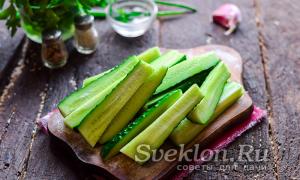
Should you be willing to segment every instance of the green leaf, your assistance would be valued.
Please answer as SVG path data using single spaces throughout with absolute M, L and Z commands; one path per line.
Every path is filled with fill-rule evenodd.
M 10 14 L 9 9 L 5 9 L 5 10 L 0 11 L 0 19 L 2 20 L 6 20 L 4 19 L 8 18 L 9 14 L 10 16 L 9 12 Z
M 0 0 L 0 9 L 2 9 L 4 4 L 5 0 Z
M 17 12 L 14 6 L 13 5 L 12 3 L 7 9 L 7 13 L 9 13 L 9 14 L 6 19 L 7 19 L 6 24 L 6 25 L 8 29 L 9 31 L 10 29 L 11 35 L 12 36 L 16 33 L 17 29 L 20 25 L 20 21 L 18 17 L 17 16 Z

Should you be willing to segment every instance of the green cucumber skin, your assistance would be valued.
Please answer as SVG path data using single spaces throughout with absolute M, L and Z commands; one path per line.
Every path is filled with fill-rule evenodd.
M 171 91 L 176 89 L 180 89 L 184 92 L 188 90 L 193 84 L 196 84 L 200 87 L 211 70 L 213 68 L 209 68 L 211 69 L 205 70 L 204 71 L 197 74 L 183 81 L 176 85 L 171 88 L 170 87 Z M 169 90 L 169 89 L 167 90 L 168 92 Z
M 212 68 L 209 69 L 204 71 L 189 78 L 171 88 L 167 89 L 167 90 L 162 92 L 157 95 L 156 95 L 150 100 L 145 104 L 144 108 L 145 110 L 152 107 L 154 105 L 166 94 L 178 89 L 182 90 L 182 92 L 184 92 L 190 88 L 193 84 L 197 84 L 200 87 L 211 70 Z
M 193 109 L 196 104 L 198 104 L 203 97 L 198 86 L 196 84 L 192 86 L 169 108 L 158 118 L 149 126 L 132 140 L 120 150 L 124 154 L 137 162 L 141 164 L 149 160 L 151 157 L 144 157 L 142 160 L 140 154 L 138 154 L 137 149 L 140 144 L 145 144 L 150 146 L 151 150 L 155 150 L 159 148 L 169 136 L 173 130 L 186 115 Z M 138 159 L 136 158 L 136 154 L 140 158 Z
M 83 121 L 78 128 L 79 132 L 90 145 L 94 147 L 97 142 L 100 138 L 104 131 L 111 122 L 115 116 L 123 107 L 140 86 L 141 86 L 153 71 L 152 67 L 146 63 L 140 61 L 133 69 L 125 78 L 122 82 L 118 84 L 114 90 L 98 105 L 85 117 Z
M 145 51 L 139 55 L 138 54 L 138 59 L 146 62 L 149 63 L 153 62 L 153 61 L 161 56 L 161 53 L 159 48 L 158 47 L 155 47 L 151 48 Z
M 167 92 L 165 93 L 153 98 L 147 102 L 143 108 L 145 110 L 146 110 L 152 107 L 156 104 L 163 98 L 164 98 L 166 94 L 170 93 L 171 92 Z
M 110 72 L 104 75 L 103 76 L 87 86 L 83 88 L 81 88 L 72 93 L 61 101 L 58 105 L 58 107 L 64 117 L 68 115 L 76 109 L 82 104 L 86 102 L 91 98 L 102 91 L 108 86 L 111 85 L 111 82 L 121 78 L 133 69 L 134 67 L 139 61 L 135 56 L 132 56 L 123 63 Z
M 192 58 L 191 60 L 187 60 L 179 63 L 173 66 L 168 70 L 167 74 L 162 83 L 157 89 L 154 94 L 158 94 L 170 88 L 187 79 L 205 70 L 207 70 L 216 65 L 220 60 L 214 52 L 210 52 L 203 55 L 196 57 Z M 184 71 L 187 70 L 188 68 L 188 71 Z
M 164 67 L 159 67 L 161 68 L 156 69 L 145 82 L 135 93 L 126 104 L 120 111 L 116 116 L 108 127 L 105 131 L 100 139 L 100 144 L 103 144 L 110 140 L 115 135 L 119 132 L 133 119 L 136 114 L 144 105 L 151 96 L 155 90 L 159 85 L 166 74 L 168 68 Z
M 178 63 L 185 60 L 186 58 L 187 57 L 183 54 L 175 50 L 170 50 L 162 55 L 158 58 L 152 62 L 151 61 L 151 65 L 155 68 L 163 66 L 168 67 L 168 68 L 173 66 Z
M 102 151 L 102 156 L 106 159 L 108 159 L 119 153 L 120 149 L 124 146 L 132 139 L 147 127 L 165 111 L 173 104 L 174 104 L 182 94 L 182 90 L 177 90 L 167 94 L 154 106 L 146 111 L 142 114 L 135 120 L 129 124 L 129 125 L 116 135 L 107 143 L 103 146 Z
M 180 123 L 174 130 L 170 136 L 170 138 L 174 144 L 178 145 L 179 146 L 182 144 L 187 144 L 193 140 L 208 124 L 212 122 L 231 106 L 241 97 L 243 96 L 244 92 L 243 88 L 240 84 L 233 82 L 227 82 L 225 86 L 221 97 L 219 101 L 213 116 L 212 117 L 206 125 L 198 124 L 192 122 L 186 118 L 180 122 Z
M 160 57 L 161 53 L 159 48 L 157 47 L 153 47 L 143 52 L 136 57 L 140 60 L 146 61 L 144 62 L 150 63 L 159 57 Z M 85 79 L 83 82 L 82 88 L 83 87 L 84 87 L 91 83 L 97 79 L 108 73 L 109 73 L 117 67 L 110 69 L 109 69 L 104 72 L 101 73 L 90 77 Z
M 110 87 L 108 87 L 103 91 L 99 94 L 98 94 L 85 103 L 80 106 L 75 110 L 67 116 L 65 117 L 64 122 L 68 127 L 72 129 L 80 125 L 80 124 L 87 114 L 89 114 L 98 104 L 102 102 L 107 95 L 117 86 L 122 79 L 115 81 Z
M 230 73 L 226 65 L 222 62 L 220 62 L 210 73 L 200 88 L 202 94 L 204 94 L 204 97 L 198 105 L 189 113 L 188 118 L 189 119 L 194 122 L 200 124 L 206 124 L 212 116 L 219 101 L 223 91 L 225 85 L 230 76 Z
M 99 78 L 106 74 L 111 72 L 112 71 L 116 68 L 118 67 L 114 67 L 114 68 L 109 69 L 101 73 L 87 78 L 83 80 L 82 88 L 83 86 L 83 88 L 90 84 Z
M 145 62 L 150 62 L 151 65 L 156 68 L 163 66 L 168 67 L 168 68 L 182 61 L 186 58 L 184 54 L 179 53 L 178 51 L 172 50 L 166 53 L 161 56 L 157 57 L 159 53 L 160 56 L 160 51 L 158 47 L 154 47 L 153 49 L 149 49 L 149 52 L 148 50 L 139 55 L 138 56 L 137 58 L 141 60 L 145 59 Z M 88 78 L 83 81 L 83 87 L 87 86 L 88 85 L 104 75 L 109 73 L 116 68 L 112 68 L 114 69 L 110 69 L 104 72 L 94 76 Z M 169 61 L 164 61 L 167 59 Z M 151 55 L 149 54 L 154 53 Z M 152 57 L 149 56 L 154 56 Z

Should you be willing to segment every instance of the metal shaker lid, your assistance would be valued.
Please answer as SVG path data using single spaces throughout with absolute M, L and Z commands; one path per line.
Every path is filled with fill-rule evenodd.
M 58 41 L 56 40 L 60 40 L 62 33 L 60 30 L 56 29 L 49 29 L 51 30 L 47 29 L 49 30 L 44 30 L 42 33 L 42 41 L 46 43 Z
M 90 28 L 92 25 L 94 21 L 94 16 L 88 15 L 79 15 L 75 17 L 75 22 L 74 20 L 75 26 L 75 27 L 81 30 L 85 30 Z

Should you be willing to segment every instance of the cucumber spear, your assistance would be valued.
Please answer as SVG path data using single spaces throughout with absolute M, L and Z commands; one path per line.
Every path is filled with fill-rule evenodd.
M 208 76 L 203 83 L 200 88 L 201 92 L 204 96 L 204 97 L 198 105 L 194 108 L 192 112 L 189 113 L 188 118 L 189 119 L 194 122 L 200 124 L 207 124 L 209 120 L 212 116 L 215 111 L 217 105 L 219 101 L 221 96 L 226 82 L 229 78 L 230 77 L 230 73 L 226 66 L 223 62 L 220 62 L 209 74 Z
M 220 115 L 228 108 L 232 105 L 242 96 L 244 92 L 243 88 L 240 84 L 233 82 L 227 82 L 225 86 L 222 95 L 214 113 L 212 117 L 209 121 L 208 124 L 202 125 L 204 124 L 198 124 L 194 123 L 187 119 L 187 118 L 181 121 L 180 123 L 174 130 L 170 136 L 170 139 L 177 145 L 186 144 L 188 143 L 196 137 L 207 125 L 213 121 Z
M 153 152 L 159 148 L 169 136 L 173 130 L 186 115 L 192 110 L 195 105 L 199 103 L 203 96 L 202 95 L 198 86 L 195 84 L 188 89 L 174 104 L 149 126 L 132 140 L 125 146 L 121 150 L 122 153 L 131 158 L 137 162 L 141 164 L 149 160 Z M 147 149 L 142 150 L 143 147 Z

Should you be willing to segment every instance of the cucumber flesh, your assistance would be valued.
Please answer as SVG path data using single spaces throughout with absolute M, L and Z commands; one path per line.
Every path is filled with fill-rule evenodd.
M 166 92 L 165 94 L 161 94 L 161 95 L 154 98 L 148 101 L 143 108 L 145 109 L 143 110 L 146 110 L 150 108 L 156 104 L 163 98 L 164 98 L 166 94 L 170 93 L 171 92 Z
M 170 50 L 162 55 L 158 58 L 152 62 L 151 63 L 152 66 L 156 68 L 159 67 L 163 66 L 167 67 L 171 67 L 176 64 L 184 60 L 185 60 L 185 55 L 175 50 Z
M 151 96 L 155 90 L 159 85 L 164 77 L 167 71 L 167 67 L 161 67 L 153 72 L 149 78 L 146 81 L 135 93 L 126 104 L 120 111 L 105 131 L 101 138 L 100 139 L 100 144 L 103 144 L 110 140 L 114 136 L 119 132 L 133 119 L 136 114 L 144 105 Z
M 185 80 L 197 74 L 214 66 L 220 61 L 216 54 L 214 52 L 210 52 L 203 55 L 194 58 L 190 60 L 187 60 L 177 64 L 169 69 L 166 76 L 163 81 L 162 83 L 157 89 L 154 94 L 158 94 L 168 89 Z
M 178 146 L 189 143 L 192 140 L 208 125 L 206 125 L 194 123 L 186 118 L 184 119 L 183 119 L 173 131 L 169 137 L 174 144 Z
M 201 86 L 203 82 L 211 70 L 212 69 L 208 69 L 185 80 L 177 85 L 162 92 L 155 96 L 145 104 L 144 108 L 145 110 L 151 107 L 157 103 L 162 98 L 167 94 L 173 91 L 179 89 L 183 91 L 181 92 L 185 92 L 188 89 L 194 84 L 196 84 L 199 86 Z
M 85 117 L 83 121 L 78 128 L 79 132 L 93 148 L 97 142 L 100 138 L 104 131 L 108 126 L 117 114 L 124 106 L 132 96 L 137 90 L 145 81 L 153 71 L 152 67 L 146 63 L 141 60 L 134 68 L 125 78 L 122 82 L 118 84 L 114 90 L 95 108 Z
M 204 97 L 198 105 L 189 113 L 188 118 L 189 119 L 194 122 L 200 124 L 207 124 L 209 120 L 212 116 L 219 101 L 226 82 L 229 78 L 230 77 L 230 73 L 227 68 L 225 64 L 221 61 L 210 73 L 200 88 L 201 89 L 201 93 L 204 94 Z
M 75 110 L 67 116 L 65 117 L 64 122 L 69 128 L 73 128 L 78 126 L 89 112 L 91 112 L 98 104 L 102 102 L 107 95 L 113 90 L 122 79 L 119 80 L 115 82 L 110 86 L 105 89 L 100 93 L 96 95 L 88 101 L 80 106 Z
M 244 94 L 244 90 L 242 86 L 238 83 L 234 82 L 227 82 L 225 86 L 221 97 L 219 101 L 213 116 L 212 117 L 209 121 L 209 122 L 214 120 L 215 119 L 221 114 L 229 107 L 233 104 Z
M 114 82 L 119 79 L 123 78 L 123 76 L 128 74 L 139 61 L 134 55 L 133 57 L 131 57 L 123 63 L 115 68 L 111 72 L 104 75 L 103 76 L 87 86 L 83 88 L 81 88 L 72 93 L 61 101 L 58 106 L 59 109 L 64 117 L 65 117 L 71 113 L 81 105 L 85 103 L 95 96 L 103 91 Z
M 198 86 L 195 84 L 188 90 L 166 111 L 160 116 L 149 126 L 132 140 L 120 150 L 124 154 L 139 163 L 143 163 L 149 160 L 153 150 L 157 150 L 161 146 L 181 120 L 192 110 L 195 105 L 199 103 L 202 97 L 203 97 Z M 139 145 L 145 145 L 149 147 L 148 149 L 144 149 L 142 154 L 139 150 L 143 147 Z M 145 156 L 144 152 L 145 153 L 150 156 Z
M 140 60 L 146 61 L 145 62 L 149 63 L 153 61 L 159 57 L 161 53 L 160 54 L 160 49 L 157 47 L 153 47 L 143 52 L 136 57 Z M 108 73 L 112 71 L 114 68 L 107 70 L 106 71 L 96 75 L 90 77 L 85 79 L 83 82 L 83 87 L 84 87 L 91 83 L 97 79 L 103 76 L 103 75 Z
M 181 90 L 176 90 L 165 95 L 156 105 L 149 109 L 139 116 L 136 120 L 132 122 L 125 128 L 111 139 L 109 142 L 104 145 L 101 152 L 102 156 L 106 159 L 110 158 L 118 153 L 119 153 L 120 149 L 123 147 L 131 140 L 142 131 L 147 127 L 164 112 L 173 104 L 174 104 L 182 94 Z
M 166 90 L 168 91 L 172 91 L 176 89 L 180 89 L 184 92 L 190 88 L 193 84 L 197 84 L 200 87 L 209 73 L 213 68 L 209 68 L 211 69 L 205 70 L 187 79 L 172 87 Z M 164 93 L 163 91 L 162 93 Z
M 185 55 L 174 50 L 168 51 L 170 52 L 164 53 L 161 57 L 160 55 L 160 51 L 158 47 L 154 47 L 140 54 L 137 58 L 146 62 L 150 62 L 153 67 L 157 68 L 162 66 L 169 67 L 170 67 L 184 60 L 185 59 Z M 104 75 L 104 74 L 108 74 L 115 68 L 111 69 L 99 74 L 88 78 L 83 81 L 83 87 L 84 87 L 93 82 Z
M 180 123 L 174 130 L 170 136 L 170 138 L 174 144 L 178 145 L 178 146 L 182 144 L 186 144 L 192 141 L 208 124 L 204 125 L 200 124 L 197 124 L 192 122 L 186 118 L 185 119 L 180 122 Z M 212 122 L 228 108 L 232 105 L 242 96 L 244 92 L 243 88 L 240 84 L 233 82 L 227 82 L 225 86 L 222 95 L 214 113 L 212 117 L 209 121 L 208 123 Z
M 83 80 L 82 88 L 83 87 L 85 87 L 93 82 L 104 75 L 110 73 L 113 69 L 114 71 L 114 68 L 110 68 L 112 69 L 109 69 L 101 73 L 87 78 Z
M 150 63 L 156 59 L 160 57 L 161 53 L 159 48 L 158 47 L 154 47 L 152 48 L 151 48 L 145 51 L 139 55 L 138 54 L 138 59 L 148 63 Z

